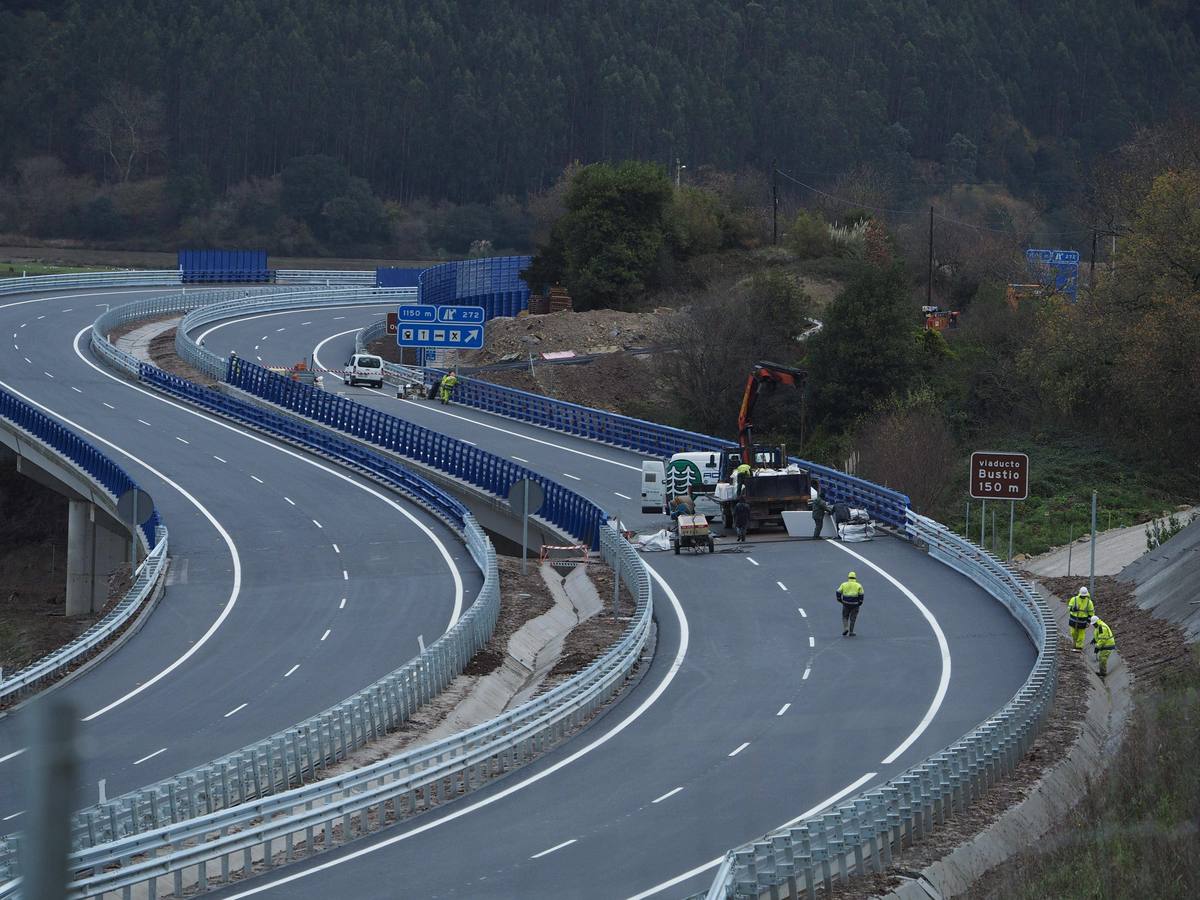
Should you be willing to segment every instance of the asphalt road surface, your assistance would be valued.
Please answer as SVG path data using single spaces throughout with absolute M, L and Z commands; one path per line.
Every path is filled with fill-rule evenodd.
M 883 781 L 956 739 L 1010 699 L 1034 662 L 1034 649 L 1016 622 L 982 589 L 898 539 L 888 537 L 849 546 L 829 541 L 752 543 L 744 553 L 646 556 L 661 579 L 654 587 L 659 648 L 647 674 L 619 705 L 572 742 L 533 765 L 441 810 L 311 861 L 228 888 L 220 896 L 356 897 L 583 897 L 680 896 L 705 887 L 722 852 L 865 786 Z M 641 515 L 637 500 L 640 456 L 458 406 L 394 399 L 386 389 L 347 388 L 330 378 L 325 387 L 518 461 L 581 492 L 637 529 L 662 528 L 662 517 Z M 315 353 L 318 363 L 335 369 L 352 354 L 354 331 L 381 315 L 383 308 L 344 308 L 269 315 L 205 326 L 206 347 L 282 365 Z M 857 570 L 867 595 L 856 638 L 843 638 L 834 589 L 850 569 Z
M 105 779 L 110 797 L 195 766 L 269 735 L 332 705 L 416 655 L 419 635 L 431 642 L 473 601 L 483 580 L 465 548 L 450 530 L 416 506 L 337 468 L 163 398 L 115 375 L 94 359 L 82 333 L 104 309 L 163 289 L 122 292 L 72 292 L 0 300 L 0 383 L 94 441 L 151 493 L 170 532 L 172 564 L 166 594 L 144 628 L 119 651 L 56 694 L 73 702 L 82 721 L 83 756 L 79 804 L 96 802 L 98 779 Z M 0 831 L 17 830 L 26 805 L 25 709 L 0 718 Z

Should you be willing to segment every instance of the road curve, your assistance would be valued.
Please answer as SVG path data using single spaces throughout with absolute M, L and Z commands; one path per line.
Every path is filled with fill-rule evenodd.
M 956 739 L 1011 698 L 1032 667 L 1035 651 L 1016 622 L 983 590 L 898 539 L 884 538 L 865 544 L 759 543 L 744 553 L 647 557 L 664 581 L 655 592 L 659 647 L 647 674 L 624 701 L 574 742 L 526 769 L 435 813 L 303 864 L 226 889 L 221 896 L 238 897 L 269 893 L 290 897 L 488 896 L 637 896 L 660 887 L 664 895 L 682 895 L 704 886 L 720 853 L 847 792 L 884 780 Z M 661 527 L 659 518 L 641 515 L 636 500 L 640 456 L 457 406 L 397 400 L 386 393 L 329 382 L 326 387 L 523 463 L 583 493 L 634 527 Z M 206 347 L 271 362 L 294 361 L 316 352 L 323 364 L 335 368 L 351 354 L 353 332 L 382 313 L 378 310 L 311 310 L 206 326 Z M 851 568 L 860 573 L 869 595 L 856 639 L 843 639 L 833 589 Z
M 141 291 L 80 291 L 4 298 L 0 305 L 0 384 L 57 417 L 95 442 L 151 493 L 170 531 L 172 563 L 166 595 L 143 629 L 117 652 L 58 693 L 73 702 L 84 720 L 80 805 L 95 802 L 100 778 L 111 797 L 240 748 L 334 704 L 417 654 L 419 635 L 429 641 L 441 633 L 478 591 L 482 578 L 457 536 L 433 517 L 361 478 L 205 415 L 112 375 L 77 338 L 105 308 L 163 289 Z M 0 822 L 15 830 L 25 807 L 26 768 L 24 710 L 0 718 Z

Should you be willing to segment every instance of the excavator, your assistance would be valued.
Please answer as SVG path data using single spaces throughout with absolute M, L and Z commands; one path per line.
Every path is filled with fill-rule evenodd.
M 803 388 L 808 374 L 803 370 L 769 362 L 756 362 L 747 378 L 738 417 L 738 449 L 725 451 L 720 479 L 715 490 L 715 498 L 721 505 L 723 522 L 726 528 L 733 527 L 733 509 L 739 496 L 744 496 L 750 506 L 750 528 L 774 524 L 783 526 L 782 512 L 807 509 L 810 502 L 809 472 L 788 462 L 784 448 L 778 446 L 756 445 L 753 441 L 753 413 L 762 390 L 772 393 L 780 385 Z M 740 476 L 736 469 L 744 463 L 751 467 L 753 473 L 747 478 Z

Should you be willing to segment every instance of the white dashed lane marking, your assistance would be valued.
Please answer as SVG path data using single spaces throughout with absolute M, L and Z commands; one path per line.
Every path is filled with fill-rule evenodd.
M 265 484 L 265 483 L 262 479 L 257 476 L 253 475 L 249 476 L 257 482 L 261 484 Z
M 343 597 L 340 602 L 339 605 L 339 610 L 345 608 L 348 599 Z
M 781 588 L 780 589 L 786 592 L 788 589 L 781 581 L 777 581 L 777 585 Z
M 528 463 L 528 460 L 519 456 L 514 455 L 511 459 L 524 463 Z
M 615 495 L 622 498 L 626 500 L 631 500 L 631 497 L 622 493 L 613 491 Z
M 802 680 L 807 680 L 811 672 L 811 667 L 809 667 L 804 670 L 804 672 L 802 676 Z
M 323 529 L 323 527 L 319 521 L 315 519 L 312 519 L 313 524 L 320 529 Z
M 783 716 L 790 707 L 791 703 L 785 703 L 776 714 L 777 717 Z
M 566 477 L 577 481 L 581 481 L 582 479 L 581 477 L 573 475 L 569 473 L 561 473 Z
M 138 422 L 149 427 L 154 427 L 149 422 L 139 418 L 140 419 L 137 419 Z
M 84 393 L 79 388 L 72 386 L 71 389 L 72 390 L 78 393 Z
M 749 745 L 749 742 L 744 742 L 727 755 L 730 757 L 733 757 L 737 755 Z
M 179 436 L 176 436 L 176 440 L 184 444 L 189 444 L 191 443 L 187 440 Z
M 807 618 L 807 614 L 803 608 L 798 608 L 798 612 L 799 612 L 802 618 Z
M 809 644 L 810 648 L 815 646 L 815 639 L 814 637 L 810 635 L 809 638 Z
M 287 501 L 290 505 L 294 506 L 297 504 L 290 497 L 284 496 L 285 501 Z
M 652 803 L 655 804 L 659 803 L 678 793 L 684 789 L 681 785 L 653 800 Z
M 139 765 L 165 752 L 168 748 L 164 747 L 141 758 L 135 761 L 132 765 Z
M 748 557 L 747 556 L 747 561 L 756 566 L 760 565 L 759 564 L 759 563 L 752 558 Z
M 214 454 L 213 458 L 218 461 L 222 463 L 227 463 L 227 460 L 219 456 L 215 455 Z
M 223 716 L 223 717 L 227 718 L 235 714 L 247 706 L 249 702 L 245 702 L 232 709 Z
M 295 664 L 285 673 L 283 677 L 287 678 L 292 674 L 299 668 L 299 664 Z
M 331 632 L 331 629 L 326 629 L 324 633 L 320 639 L 323 643 L 329 636 Z
M 536 859 L 542 857 L 571 845 L 577 842 L 577 839 L 571 839 L 569 840 L 537 853 L 530 857 L 530 859 Z
M 335 543 L 333 544 L 332 545 L 335 553 L 336 553 L 340 554 L 340 550 L 339 546 Z
M 107 402 L 103 401 L 102 400 L 102 404 L 106 407 L 110 409 L 114 409 L 115 411 L 115 406 Z

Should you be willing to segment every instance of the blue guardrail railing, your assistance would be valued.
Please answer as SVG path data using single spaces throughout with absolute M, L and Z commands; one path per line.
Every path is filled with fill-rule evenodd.
M 21 399 L 0 389 L 0 415 L 39 439 L 82 469 L 115 498 L 119 499 L 126 491 L 139 486 L 123 469 L 91 443 Z M 156 508 L 141 528 L 148 547 L 154 547 L 156 531 L 161 521 Z
M 719 451 L 736 447 L 736 442 L 621 415 L 471 378 L 460 378 L 452 399 L 457 403 L 560 432 L 642 453 L 652 457 L 667 458 L 675 453 L 689 451 Z M 905 525 L 905 514 L 911 503 L 905 494 L 810 461 L 792 457 L 792 461 L 809 470 L 820 484 L 822 497 L 829 503 L 844 503 L 867 509 L 874 519 L 902 529 Z M 427 383 L 445 372 L 427 369 Z
M 237 357 L 229 357 L 225 381 L 231 385 L 300 415 L 451 475 L 498 497 L 506 497 L 512 485 L 525 477 L 542 485 L 545 499 L 539 517 L 587 544 L 594 550 L 599 548 L 600 529 L 608 517 L 600 507 L 558 483 L 495 454 L 389 414 L 289 379 Z
M 383 455 L 331 433 L 325 429 L 306 424 L 294 418 L 221 393 L 143 363 L 138 374 L 141 380 L 167 393 L 231 418 L 247 423 L 321 453 L 329 454 L 382 478 L 428 508 L 441 515 L 461 529 L 468 509 L 453 496 Z

